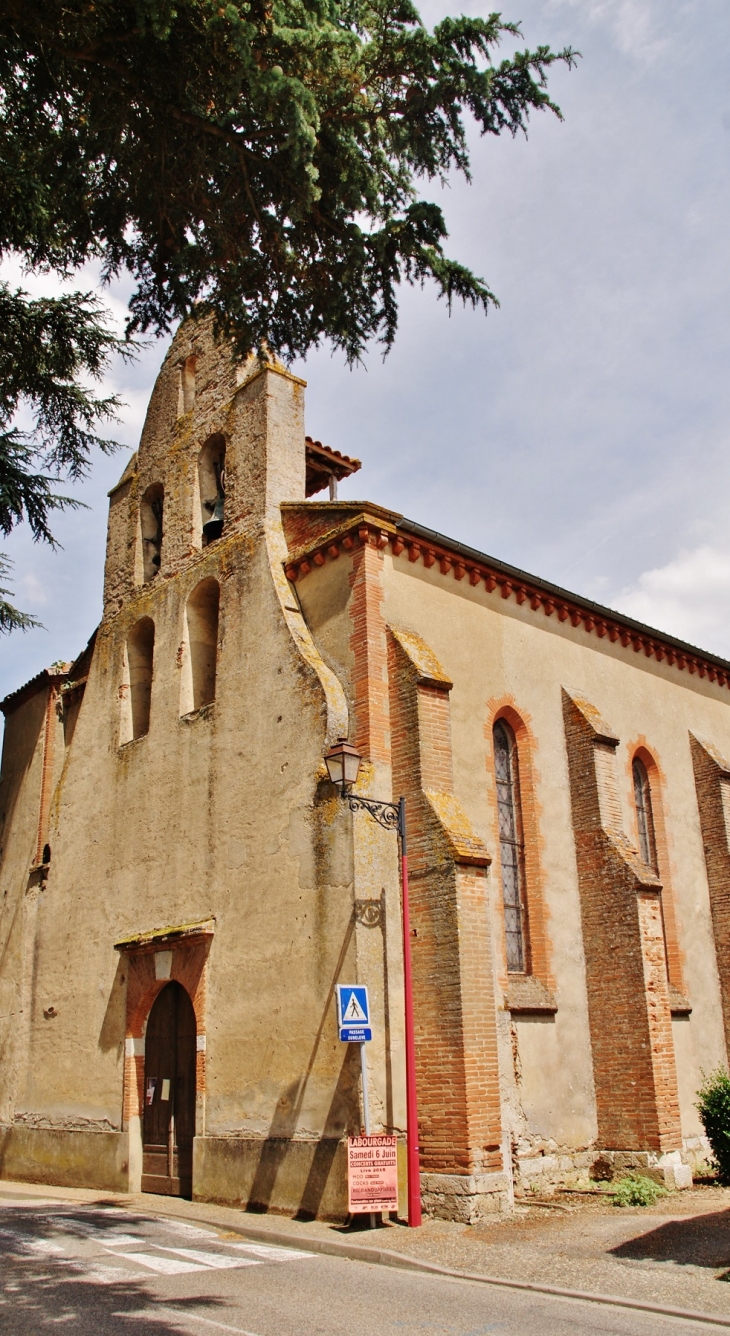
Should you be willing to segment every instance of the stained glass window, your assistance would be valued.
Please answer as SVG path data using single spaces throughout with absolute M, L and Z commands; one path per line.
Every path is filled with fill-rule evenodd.
M 504 720 L 499 720 L 493 729 L 503 899 L 508 972 L 526 973 L 528 965 L 524 862 L 517 748 L 513 734 Z

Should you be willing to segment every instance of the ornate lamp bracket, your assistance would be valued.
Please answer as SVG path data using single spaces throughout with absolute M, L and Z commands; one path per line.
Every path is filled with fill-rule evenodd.
M 350 793 L 342 795 L 352 811 L 364 810 L 383 827 L 387 829 L 395 829 L 402 836 L 401 823 L 401 812 L 399 804 L 382 802 Z

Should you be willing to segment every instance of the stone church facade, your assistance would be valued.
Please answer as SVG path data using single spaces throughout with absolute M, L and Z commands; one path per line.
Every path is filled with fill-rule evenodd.
M 730 1005 L 730 665 L 367 502 L 338 501 L 335 483 L 360 465 L 304 436 L 304 384 L 275 361 L 236 363 L 203 325 L 184 325 L 176 336 L 154 389 L 139 449 L 111 494 L 102 622 L 78 660 L 42 673 L 7 698 L 0 803 L 0 1173 L 3 1177 L 116 1190 L 174 1192 L 266 1210 L 343 1217 L 347 1207 L 344 1137 L 361 1129 L 359 1052 L 338 1040 L 333 990 L 338 981 L 368 984 L 375 1030 L 368 1051 L 369 1104 L 374 1129 L 404 1133 L 403 983 L 397 837 L 342 801 L 327 778 L 324 751 L 345 736 L 363 756 L 356 792 L 381 800 L 407 799 L 422 1195 L 426 1210 L 467 1222 L 510 1207 L 514 1192 L 642 1168 L 682 1187 L 704 1150 L 695 1102 L 700 1073 L 727 1061 Z

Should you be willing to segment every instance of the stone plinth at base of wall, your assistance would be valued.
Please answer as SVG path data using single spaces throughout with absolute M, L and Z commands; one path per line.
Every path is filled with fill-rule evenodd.
M 16 1124 L 0 1126 L 0 1178 L 55 1186 L 76 1187 L 122 1192 L 129 1191 L 129 1142 L 127 1133 L 110 1131 L 51 1129 Z
M 549 1193 L 560 1188 L 572 1188 L 592 1182 L 612 1182 L 632 1172 L 651 1178 L 670 1190 L 690 1189 L 693 1179 L 693 1157 L 687 1152 L 678 1150 L 659 1155 L 654 1152 L 637 1150 L 604 1150 L 594 1149 L 577 1152 L 561 1149 L 554 1153 L 519 1157 L 516 1184 L 518 1192 Z
M 346 1143 L 338 1138 L 311 1139 L 216 1137 L 195 1137 L 193 1159 L 193 1199 L 236 1205 L 255 1212 L 271 1212 L 304 1218 L 344 1220 L 348 1212 L 347 1167 Z
M 509 1213 L 512 1208 L 512 1186 L 510 1178 L 505 1173 L 496 1173 L 465 1175 L 426 1172 L 421 1174 L 421 1189 L 422 1207 L 425 1214 L 436 1218 L 450 1220 L 466 1224 L 474 1224 L 487 1217 L 500 1213 Z

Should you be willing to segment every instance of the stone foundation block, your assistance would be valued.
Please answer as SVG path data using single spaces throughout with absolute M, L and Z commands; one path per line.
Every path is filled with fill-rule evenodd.
M 673 1184 L 667 1184 L 667 1186 L 672 1186 L 677 1190 L 682 1190 L 691 1188 L 693 1184 L 693 1178 L 691 1166 L 684 1164 L 672 1166 L 672 1176 L 674 1180 Z
M 508 1213 L 512 1206 L 512 1186 L 509 1177 L 503 1173 L 456 1175 L 436 1173 L 421 1173 L 421 1194 L 424 1213 L 435 1218 L 450 1220 L 471 1225 L 497 1213 Z
M 599 1182 L 611 1182 L 633 1173 L 648 1177 L 673 1191 L 692 1186 L 692 1155 L 686 1151 L 672 1151 L 660 1156 L 651 1151 L 633 1150 L 592 1150 L 569 1153 L 562 1149 L 558 1153 L 523 1155 L 518 1158 L 518 1188 L 524 1192 L 537 1192 L 549 1194 L 561 1188 L 570 1188 L 589 1179 Z

